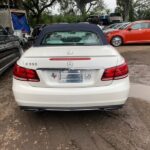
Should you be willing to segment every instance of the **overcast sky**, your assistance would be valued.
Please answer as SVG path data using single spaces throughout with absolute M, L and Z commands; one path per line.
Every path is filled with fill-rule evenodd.
M 106 3 L 107 7 L 113 11 L 115 10 L 116 6 L 116 0 L 105 0 L 105 5 Z

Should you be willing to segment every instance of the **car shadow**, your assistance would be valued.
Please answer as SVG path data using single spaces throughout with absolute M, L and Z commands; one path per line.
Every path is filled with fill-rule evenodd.
M 150 46 L 150 43 L 143 43 L 145 44 L 141 43 L 143 44 L 137 43 L 135 44 L 125 44 L 121 46 Z
M 116 110 L 108 111 L 101 110 L 85 111 L 58 111 L 50 111 L 32 112 L 22 112 L 22 114 L 34 122 L 34 124 L 39 122 L 56 122 L 54 123 L 61 121 L 63 123 L 73 123 L 76 119 L 76 121 L 86 120 L 93 120 L 95 122 L 97 120 L 103 120 L 107 121 L 108 119 L 110 120 L 114 120 L 114 119 L 119 117 L 120 118 L 124 118 L 122 117 L 128 116 L 128 114 L 126 110 L 126 105 L 124 108 Z

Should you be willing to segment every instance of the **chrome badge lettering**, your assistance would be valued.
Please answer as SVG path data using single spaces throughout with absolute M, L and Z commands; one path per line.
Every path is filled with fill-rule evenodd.
M 28 66 L 37 66 L 37 63 L 31 62 L 26 62 L 25 65 Z

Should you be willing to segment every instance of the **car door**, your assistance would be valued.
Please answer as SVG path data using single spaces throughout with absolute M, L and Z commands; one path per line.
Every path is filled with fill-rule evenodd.
M 143 40 L 144 34 L 144 30 L 142 28 L 142 23 L 136 23 L 134 24 L 133 24 L 127 28 L 127 30 L 125 32 L 125 37 L 126 43 L 141 43 Z
M 0 74 L 5 70 L 13 59 L 14 58 L 14 54 L 8 50 L 9 48 L 7 44 L 8 40 L 9 40 L 7 32 L 1 25 L 0 28 Z
M 15 49 L 19 47 L 19 40 L 16 36 L 9 34 L 8 37 L 8 43 L 10 47 L 11 48 L 15 48 Z
M 6 40 L 6 36 L 4 34 L 3 29 L 0 25 L 0 52 L 4 50 L 5 48 L 5 46 L 6 42 L 5 44 Z
M 150 22 L 144 22 L 142 27 L 144 31 L 143 39 L 144 40 L 142 41 L 147 43 L 148 42 L 149 44 L 150 40 Z
M 150 42 L 150 21 L 149 24 L 147 32 L 148 42 Z

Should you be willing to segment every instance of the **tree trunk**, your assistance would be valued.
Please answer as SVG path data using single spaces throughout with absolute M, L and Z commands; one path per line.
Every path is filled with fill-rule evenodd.
M 86 11 L 85 6 L 81 6 L 83 7 L 80 7 L 80 9 L 82 16 L 85 16 L 86 15 Z
M 37 14 L 36 17 L 36 24 L 39 24 L 41 20 L 41 14 Z
M 124 21 L 127 21 L 125 22 L 129 21 L 129 17 L 130 7 L 130 1 L 132 0 L 126 0 L 124 10 Z

